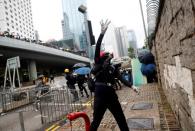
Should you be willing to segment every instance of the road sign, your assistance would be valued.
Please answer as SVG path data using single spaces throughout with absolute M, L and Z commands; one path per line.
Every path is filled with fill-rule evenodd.
M 20 68 L 20 60 L 18 55 L 17 57 L 15 57 L 7 59 L 5 74 L 4 81 L 4 92 L 5 90 L 7 79 L 9 82 L 11 87 L 10 88 L 11 91 L 14 91 L 15 87 L 15 81 L 17 80 L 18 81 L 19 87 L 21 87 L 19 73 L 18 68 Z M 17 75 L 17 78 L 18 79 L 16 79 L 15 75 Z
M 7 59 L 8 68 L 11 69 L 21 68 L 20 67 L 20 60 L 18 55 L 17 57 L 15 57 Z

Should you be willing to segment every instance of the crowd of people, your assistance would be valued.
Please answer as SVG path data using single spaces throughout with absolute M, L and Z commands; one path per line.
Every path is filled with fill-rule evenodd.
M 81 97 L 84 97 L 84 93 L 87 98 L 88 98 L 91 93 L 95 92 L 95 87 L 96 77 L 93 73 L 84 75 L 82 74 L 77 74 L 73 71 L 76 69 L 72 68 L 66 68 L 64 71 L 65 75 L 66 83 L 67 86 L 70 90 L 74 97 L 74 102 L 78 100 L 78 94 L 76 91 L 76 85 L 77 83 L 78 87 Z M 131 86 L 132 85 L 132 81 L 131 72 L 130 70 L 121 69 L 120 66 L 122 64 L 115 64 L 117 65 L 113 65 L 115 72 L 114 70 L 113 81 L 114 82 L 110 83 L 113 87 L 113 89 L 117 90 L 122 89 L 122 84 L 127 86 Z M 92 70 L 93 72 L 93 69 Z
M 36 40 L 32 40 L 28 38 L 24 37 L 22 37 L 18 34 L 13 33 L 15 32 L 10 33 L 9 31 L 3 31 L 5 32 L 0 32 L 0 36 L 7 37 L 20 40 L 28 42 L 36 43 L 34 42 L 40 43 L 42 41 L 38 41 L 38 42 Z
M 52 48 L 58 49 L 64 51 L 68 52 L 66 51 L 76 54 L 83 54 L 79 52 L 82 52 L 80 51 L 75 52 L 73 49 L 65 49 L 62 47 L 56 45 L 49 42 L 44 42 L 40 40 L 30 39 L 31 38 L 21 37 L 20 35 L 13 32 L 10 33 L 9 31 L 3 31 L 5 32 L 0 32 L 0 36 L 5 37 L 6 37 L 19 40 L 23 41 L 37 44 L 45 46 Z

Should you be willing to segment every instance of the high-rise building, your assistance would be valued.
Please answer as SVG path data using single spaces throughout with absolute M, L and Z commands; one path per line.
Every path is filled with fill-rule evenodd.
M 40 39 L 39 34 L 37 30 L 35 30 L 35 39 L 37 43 Z
M 137 49 L 137 41 L 135 33 L 133 30 L 128 30 L 127 34 L 128 32 L 128 38 L 129 46 L 135 49 Z
M 107 30 L 103 39 L 102 48 L 102 50 L 109 51 L 107 52 L 113 53 L 114 57 L 116 58 L 120 57 L 120 53 L 119 52 L 117 40 L 116 36 L 115 29 L 114 25 L 110 24 Z
M 147 13 L 147 17 L 148 29 L 148 35 L 149 35 L 154 32 L 156 24 L 156 20 L 158 13 L 159 4 L 159 0 L 146 0 Z
M 128 32 L 128 38 L 129 46 L 133 48 L 134 50 L 135 57 L 137 54 L 137 41 L 136 36 L 134 30 L 128 30 L 127 34 Z
M 1 0 L 0 3 L 0 32 L 8 31 L 8 32 L 13 33 L 16 35 L 20 35 L 18 36 L 28 38 L 32 39 L 35 39 L 35 34 L 33 26 L 32 14 L 31 5 L 31 0 Z
M 68 40 L 68 39 L 72 39 L 73 40 L 73 44 L 79 49 L 77 50 L 86 50 L 87 52 L 87 43 L 85 30 L 84 19 L 84 15 L 78 11 L 78 7 L 81 5 L 85 5 L 86 7 L 86 0 L 62 0 L 63 8 L 63 17 L 64 19 L 62 21 L 63 39 Z
M 121 27 L 117 27 L 115 30 L 117 42 L 118 43 L 117 46 L 119 51 L 119 55 L 120 57 L 127 56 L 128 56 L 128 47 L 129 49 L 128 37 L 127 30 L 125 26 Z
M 101 50 L 103 50 L 113 53 L 115 58 L 124 57 L 124 56 L 128 56 L 128 48 L 131 46 L 129 46 L 127 30 L 125 26 L 121 27 L 117 27 L 117 28 L 115 27 L 111 24 L 107 30 L 105 36 L 104 36 Z

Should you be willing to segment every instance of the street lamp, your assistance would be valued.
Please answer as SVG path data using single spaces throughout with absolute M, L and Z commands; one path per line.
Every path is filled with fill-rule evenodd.
M 84 14 L 84 12 L 85 14 L 87 9 L 84 5 L 80 5 L 78 9 L 80 12 Z
M 146 42 L 146 47 L 148 47 L 148 37 L 146 32 L 146 28 L 144 18 L 142 6 L 141 0 L 139 0 L 140 7 L 142 18 L 142 19 L 144 30 Z
M 78 11 L 80 12 L 84 15 L 84 19 L 86 34 L 87 42 L 88 50 L 88 54 L 90 62 L 91 65 L 91 45 L 90 47 L 91 43 L 89 31 L 89 29 L 87 17 L 87 7 L 83 5 L 81 5 L 78 7 Z
M 141 0 L 139 0 L 140 7 L 142 18 L 143 25 L 144 29 L 145 37 L 147 39 L 146 27 L 145 24 L 143 12 Z

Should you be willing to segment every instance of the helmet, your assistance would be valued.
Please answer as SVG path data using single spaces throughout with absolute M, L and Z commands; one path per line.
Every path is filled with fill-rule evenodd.
M 108 52 L 101 51 L 100 54 L 100 58 L 105 60 L 105 59 L 109 58 L 107 57 L 113 58 L 113 54 L 112 54 Z
M 65 69 L 64 71 L 65 73 L 69 73 L 70 72 L 69 69 Z

